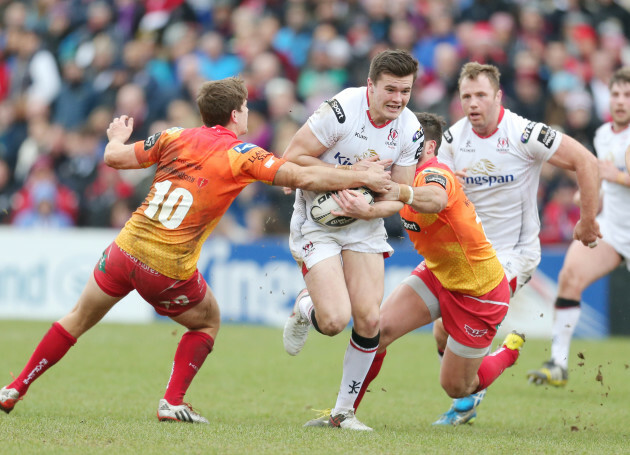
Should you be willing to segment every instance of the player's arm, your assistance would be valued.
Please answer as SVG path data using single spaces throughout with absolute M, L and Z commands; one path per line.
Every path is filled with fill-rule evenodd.
M 319 166 L 334 167 L 334 165 L 329 163 L 325 163 L 317 157 L 324 153 L 327 149 L 317 138 L 306 122 L 292 138 L 283 155 L 283 159 L 302 166 Z
M 380 201 L 370 204 L 359 194 L 351 190 L 340 191 L 337 196 L 332 196 L 343 211 L 339 212 L 333 211 L 332 214 L 362 219 L 384 218 L 400 211 L 406 203 L 419 213 L 440 213 L 448 204 L 448 194 L 444 188 L 436 184 L 430 184 L 417 187 L 394 183 L 392 190 L 380 197 Z
M 364 171 L 353 171 L 320 166 L 313 166 L 305 167 L 299 166 L 291 162 L 285 162 L 278 170 L 273 181 L 273 185 L 294 188 L 300 188 L 316 192 L 329 191 L 362 186 L 366 186 L 372 190 L 380 193 L 388 191 L 391 187 L 391 177 L 389 172 L 383 170 L 382 167 L 372 167 Z
M 630 147 L 627 148 L 625 158 L 626 168 L 629 173 L 630 171 Z
M 599 175 L 597 158 L 576 140 L 567 135 L 563 135 L 558 149 L 549 160 L 550 164 L 566 169 L 575 171 L 580 192 L 580 219 L 574 230 L 574 238 L 581 241 L 585 245 L 591 244 L 602 237 L 598 224 L 595 218 L 598 212 L 599 198 Z
M 114 118 L 107 130 L 107 135 L 109 140 L 105 148 L 104 157 L 104 162 L 109 166 L 116 169 L 137 169 L 141 168 L 134 151 L 134 144 L 126 144 L 133 130 L 133 118 L 123 115 L 120 117 Z

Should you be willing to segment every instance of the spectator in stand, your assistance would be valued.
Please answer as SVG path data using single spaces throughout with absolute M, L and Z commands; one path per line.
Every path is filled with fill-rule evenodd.
M 17 189 L 15 185 L 10 167 L 6 161 L 0 157 L 0 224 L 5 224 L 9 222 L 10 218 L 12 196 Z
M 544 207 L 541 222 L 541 230 L 539 236 L 542 245 L 557 244 L 565 244 L 573 240 L 573 231 L 580 217 L 579 207 L 574 203 L 574 198 L 577 188 L 573 181 L 564 178 L 555 188 L 548 203 Z
M 22 228 L 65 228 L 73 226 L 73 222 L 70 216 L 56 206 L 56 201 L 59 196 L 57 188 L 53 182 L 47 181 L 38 181 L 33 184 L 30 194 L 33 205 L 17 214 L 13 221 L 12 225 Z
M 56 187 L 54 205 L 57 210 L 64 213 L 72 220 L 73 225 L 78 218 L 79 203 L 76 194 L 66 186 L 59 182 L 54 170 L 52 159 L 48 156 L 42 156 L 33 164 L 28 177 L 23 187 L 15 193 L 12 206 L 13 210 L 12 215 L 13 220 L 23 212 L 33 210 L 37 203 L 37 199 L 35 196 L 35 187 L 42 183 Z

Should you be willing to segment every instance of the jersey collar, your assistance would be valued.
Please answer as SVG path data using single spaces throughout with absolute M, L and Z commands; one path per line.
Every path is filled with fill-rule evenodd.
M 438 164 L 438 158 L 434 156 L 421 166 L 416 169 L 416 174 L 417 174 L 425 169 L 429 167 L 434 166 Z
M 505 111 L 503 106 L 500 106 L 500 115 L 499 115 L 496 129 L 489 134 L 485 136 L 482 136 L 479 134 L 473 129 L 474 134 L 478 136 L 479 138 L 483 139 L 488 138 L 495 134 L 498 130 L 500 124 L 504 116 Z
M 383 128 L 393 121 L 389 120 L 385 123 L 381 125 L 377 125 L 373 120 L 371 117 L 369 109 L 370 104 L 370 100 L 368 94 L 368 89 L 366 86 L 366 97 L 367 101 L 368 109 L 366 112 L 369 120 L 372 125 L 376 128 L 378 129 Z
M 237 139 L 237 135 L 232 131 L 220 125 L 216 125 L 212 127 L 208 127 L 204 125 L 202 128 L 211 129 L 215 129 L 218 133 L 230 135 Z

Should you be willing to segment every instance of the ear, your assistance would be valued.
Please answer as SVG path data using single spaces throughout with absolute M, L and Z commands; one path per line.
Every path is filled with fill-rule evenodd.
M 372 92 L 374 91 L 374 84 L 372 80 L 368 77 L 367 80 L 367 86 L 369 91 Z
M 501 89 L 500 88 L 497 92 L 497 96 L 496 94 L 499 103 L 501 103 L 502 99 L 503 93 Z

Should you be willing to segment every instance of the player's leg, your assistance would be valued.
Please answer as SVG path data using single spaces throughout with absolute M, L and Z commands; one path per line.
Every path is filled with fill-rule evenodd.
M 351 315 L 350 301 L 343 274 L 343 270 L 338 246 L 330 246 L 336 249 L 335 253 L 314 263 L 310 263 L 310 268 L 302 267 L 307 288 L 301 292 L 296 299 L 292 313 L 285 323 L 283 338 L 285 350 L 291 355 L 297 355 L 305 344 L 310 326 L 320 333 L 330 336 L 334 336 L 345 328 L 349 322 Z
M 622 258 L 611 245 L 604 240 L 600 240 L 598 246 L 594 248 L 590 248 L 577 241 L 572 242 L 566 254 L 562 268 L 559 275 L 558 294 L 555 304 L 554 322 L 552 328 L 551 359 L 543 364 L 540 369 L 528 372 L 529 381 L 536 384 L 548 384 L 556 386 L 562 386 L 566 384 L 568 377 L 568 362 L 571 339 L 580 316 L 580 302 L 583 291 L 594 282 L 614 270 L 621 263 Z
M 460 343 L 449 337 L 440 372 L 440 383 L 448 395 L 455 399 L 460 398 L 461 402 L 454 401 L 454 406 L 437 420 L 433 425 L 451 425 L 455 426 L 466 423 L 471 423 L 475 419 L 477 406 L 485 394 L 486 390 L 503 372 L 507 368 L 515 363 L 525 339 L 523 335 L 513 332 L 506 337 L 501 347 L 489 355 L 485 355 L 488 348 L 471 348 Z
M 343 273 L 350 298 L 353 321 L 353 326 L 349 343 L 344 356 L 342 379 L 336 402 L 331 412 L 329 423 L 333 426 L 357 430 L 372 430 L 355 418 L 353 405 L 367 372 L 371 364 L 379 342 L 379 309 L 384 290 L 384 261 L 381 253 L 363 253 L 346 250 L 343 253 Z
M 12 410 L 16 402 L 24 397 L 32 383 L 51 367 L 64 357 L 80 336 L 102 319 L 121 297 L 113 297 L 102 291 L 92 275 L 89 279 L 74 308 L 65 316 L 55 323 L 44 336 L 34 351 L 25 367 L 16 379 L 0 391 L 0 408 L 8 413 Z
M 171 319 L 189 329 L 183 335 L 177 347 L 170 376 L 164 396 L 159 403 L 157 416 L 160 421 L 178 421 L 194 423 L 209 423 L 206 419 L 193 410 L 191 406 L 184 402 L 184 397 L 190 385 L 211 352 L 220 327 L 220 312 L 218 304 L 211 290 L 198 272 L 181 288 L 175 293 L 179 295 L 183 291 L 192 301 L 192 306 L 179 314 L 170 315 Z M 199 297 L 201 301 L 195 299 L 195 293 L 199 291 L 199 279 L 203 286 L 203 291 Z
M 439 315 L 439 306 L 437 298 L 434 293 L 416 273 L 418 269 L 413 274 L 406 278 L 387 298 L 381 307 L 380 320 L 380 334 L 379 347 L 372 363 L 354 403 L 355 413 L 371 383 L 378 375 L 386 354 L 386 349 L 393 341 L 410 332 L 429 323 Z

